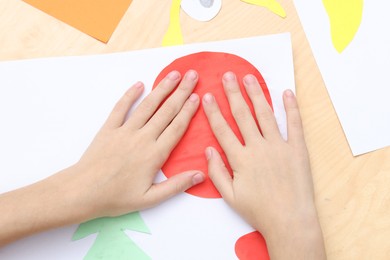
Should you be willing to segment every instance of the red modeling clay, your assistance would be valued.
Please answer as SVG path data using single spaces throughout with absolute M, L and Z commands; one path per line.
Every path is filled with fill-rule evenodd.
M 223 115 L 240 141 L 244 143 L 236 123 L 231 113 L 228 101 L 224 93 L 222 82 L 222 77 L 225 72 L 230 71 L 235 73 L 240 84 L 240 87 L 245 100 L 249 106 L 253 116 L 255 115 L 252 104 L 245 91 L 242 81 L 243 77 L 248 74 L 253 74 L 258 80 L 262 88 L 268 103 L 272 106 L 271 98 L 268 89 L 260 72 L 251 64 L 246 60 L 238 56 L 232 54 L 215 52 L 201 52 L 185 56 L 177 59 L 163 69 L 156 79 L 153 88 L 171 71 L 176 70 L 180 72 L 183 76 L 188 70 L 193 69 L 197 71 L 199 75 L 199 80 L 194 92 L 198 94 L 201 99 L 208 91 L 215 96 Z M 204 154 L 205 149 L 209 146 L 213 146 L 220 152 L 225 163 L 231 174 L 232 172 L 225 155 L 213 134 L 201 105 L 189 126 L 187 131 L 170 156 L 162 168 L 164 175 L 168 178 L 183 171 L 192 170 L 199 170 L 205 173 L 208 173 L 206 158 Z M 186 192 L 195 196 L 206 198 L 220 198 L 221 196 L 208 177 L 205 182 L 186 191 Z
M 235 250 L 237 257 L 241 260 L 269 260 L 270 258 L 269 257 L 267 248 L 265 240 L 261 234 L 259 232 L 255 231 L 247 234 L 243 236 L 238 239 L 235 246 Z
M 153 88 L 170 72 L 174 70 L 178 71 L 183 75 L 190 69 L 196 70 L 199 75 L 199 80 L 194 92 L 198 94 L 201 99 L 208 91 L 215 96 L 224 117 L 242 144 L 243 140 L 237 125 L 231 113 L 228 101 L 224 93 L 222 82 L 222 76 L 225 72 L 230 71 L 234 72 L 238 79 L 243 96 L 249 107 L 253 116 L 255 115 L 252 104 L 245 91 L 242 81 L 243 77 L 248 74 L 253 74 L 258 80 L 268 102 L 272 106 L 272 101 L 266 84 L 261 74 L 254 66 L 244 59 L 233 54 L 213 52 L 201 52 L 179 58 L 163 69 L 156 79 Z M 206 173 L 208 172 L 206 159 L 204 153 L 206 147 L 211 146 L 215 147 L 221 154 L 226 166 L 232 175 L 232 172 L 225 155 L 213 134 L 201 105 L 189 126 L 187 131 L 170 156 L 162 168 L 164 175 L 168 178 L 183 171 L 192 170 L 200 170 Z M 241 237 L 236 243 L 235 248 L 236 254 L 240 260 L 269 260 L 268 252 L 264 239 L 260 233 L 256 232 L 252 232 Z M 206 198 L 221 198 L 220 194 L 214 186 L 210 179 L 207 178 L 205 182 L 186 191 L 188 193 L 195 196 Z

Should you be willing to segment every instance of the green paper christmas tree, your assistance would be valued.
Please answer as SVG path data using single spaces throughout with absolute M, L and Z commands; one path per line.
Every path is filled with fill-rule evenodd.
M 87 260 L 94 260 L 98 259 L 109 260 L 130 259 L 143 260 L 152 259 L 141 250 L 124 232 L 124 230 L 131 230 L 150 234 L 149 230 L 138 212 L 135 212 L 117 217 L 107 217 L 95 219 L 81 224 L 79 226 L 72 238 L 73 241 L 81 239 L 95 233 L 98 233 L 97 237 L 93 245 L 88 252 L 84 259 Z

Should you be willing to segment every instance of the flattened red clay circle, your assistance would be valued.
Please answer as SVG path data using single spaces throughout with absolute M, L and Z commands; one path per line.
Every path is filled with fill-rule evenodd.
M 236 55 L 227 53 L 213 52 L 199 52 L 182 57 L 175 60 L 161 71 L 154 83 L 153 88 L 171 71 L 176 70 L 180 72 L 182 76 L 190 69 L 196 70 L 199 76 L 199 80 L 194 92 L 202 98 L 205 93 L 212 93 L 215 97 L 224 117 L 241 143 L 244 143 L 237 125 L 232 115 L 228 101 L 225 95 L 222 83 L 222 77 L 224 73 L 231 71 L 235 73 L 239 82 L 242 94 L 251 111 L 252 115 L 255 116 L 253 107 L 242 83 L 243 77 L 248 74 L 253 74 L 258 80 L 268 102 L 272 108 L 272 103 L 268 88 L 260 72 L 250 63 L 246 60 Z M 226 156 L 214 135 L 209 125 L 208 121 L 201 105 L 194 116 L 184 136 L 172 152 L 169 158 L 163 166 L 162 169 L 163 174 L 168 178 L 184 171 L 193 170 L 199 170 L 207 174 L 208 170 L 206 157 L 204 152 L 208 146 L 212 146 L 219 151 L 231 175 L 232 171 L 228 163 Z M 189 189 L 186 192 L 192 195 L 204 198 L 221 198 L 221 196 L 209 178 L 207 177 L 203 183 Z

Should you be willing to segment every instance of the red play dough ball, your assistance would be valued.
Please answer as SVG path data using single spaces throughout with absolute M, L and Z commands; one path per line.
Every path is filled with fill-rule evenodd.
M 199 81 L 194 91 L 202 98 L 204 94 L 210 92 L 215 96 L 224 117 L 242 144 L 243 140 L 236 123 L 231 113 L 228 101 L 224 93 L 222 82 L 222 77 L 225 72 L 230 71 L 234 72 L 237 76 L 243 96 L 249 106 L 253 116 L 255 115 L 252 104 L 245 91 L 242 81 L 243 77 L 248 74 L 253 74 L 258 80 L 268 102 L 272 106 L 272 101 L 268 89 L 260 72 L 251 64 L 246 60 L 238 56 L 232 54 L 215 52 L 201 52 L 185 56 L 177 59 L 163 69 L 156 79 L 153 88 L 171 71 L 176 70 L 180 72 L 183 76 L 188 70 L 192 69 L 197 71 L 199 75 Z M 220 152 L 225 163 L 231 174 L 232 172 L 225 155 L 223 152 L 210 127 L 201 105 L 189 126 L 187 131 L 170 156 L 162 168 L 162 172 L 168 178 L 184 171 L 191 170 L 199 170 L 207 174 L 207 161 L 204 152 L 208 146 L 212 146 Z M 220 198 L 221 196 L 208 177 L 205 182 L 186 191 L 186 192 L 195 196 L 206 198 Z

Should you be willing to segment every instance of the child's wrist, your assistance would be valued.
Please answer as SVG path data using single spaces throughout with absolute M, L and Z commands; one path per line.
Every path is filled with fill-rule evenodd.
M 289 218 L 285 216 L 283 220 L 275 222 L 274 226 L 269 228 L 263 234 L 267 243 L 270 252 L 271 257 L 274 251 L 279 251 L 283 248 L 287 253 L 291 250 L 301 250 L 301 252 L 313 250 L 321 251 L 322 253 L 324 245 L 322 232 L 316 211 L 312 212 Z M 314 251 L 308 252 L 311 256 Z

